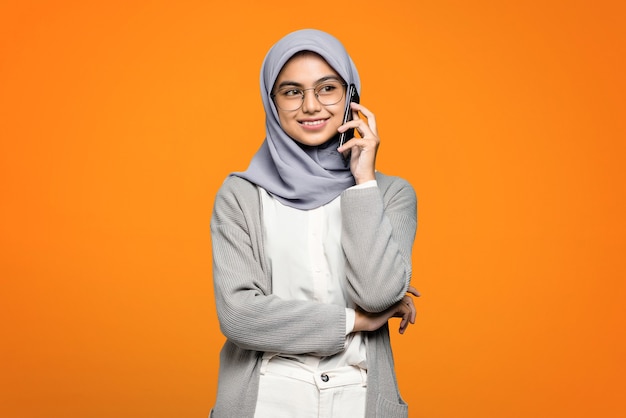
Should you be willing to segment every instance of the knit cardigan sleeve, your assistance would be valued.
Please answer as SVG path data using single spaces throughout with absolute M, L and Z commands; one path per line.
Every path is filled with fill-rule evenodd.
M 417 227 L 417 199 L 412 186 L 406 181 L 400 178 L 377 173 L 378 188 L 347 189 L 341 196 L 342 224 L 342 245 L 345 252 L 349 294 L 354 302 L 361 308 L 369 312 L 381 312 L 403 298 L 409 286 L 412 270 L 412 249 Z
M 243 349 L 267 352 L 278 352 L 286 354 L 314 354 L 320 356 L 334 355 L 344 349 L 346 320 L 345 307 L 311 301 L 284 300 L 271 294 L 271 273 L 265 261 L 261 222 L 261 208 L 257 187 L 239 177 L 228 177 L 216 195 L 211 223 L 211 232 L 213 259 L 213 279 L 217 312 L 222 332 L 232 342 Z

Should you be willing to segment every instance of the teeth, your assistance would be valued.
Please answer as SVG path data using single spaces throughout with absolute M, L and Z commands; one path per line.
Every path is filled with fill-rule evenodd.
M 313 126 L 322 124 L 325 121 L 323 120 L 319 120 L 315 121 L 303 121 L 302 124 L 304 125 Z

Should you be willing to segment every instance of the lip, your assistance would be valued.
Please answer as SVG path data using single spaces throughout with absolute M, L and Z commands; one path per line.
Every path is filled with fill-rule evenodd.
M 299 120 L 298 122 L 300 126 L 304 129 L 309 130 L 313 130 L 313 131 L 322 129 L 326 126 L 329 120 L 329 118 L 316 118 L 314 119 L 309 119 Z

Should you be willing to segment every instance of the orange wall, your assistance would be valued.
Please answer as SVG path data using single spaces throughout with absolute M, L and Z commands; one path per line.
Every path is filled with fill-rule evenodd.
M 0 2 L 0 335 L 0 416 L 10 418 L 53 417 L 205 417 L 214 399 L 220 336 L 212 296 L 209 221 L 214 194 L 227 172 L 244 169 L 263 137 L 264 123 L 258 87 L 260 63 L 271 44 L 291 30 L 312 26 L 336 34 L 350 50 L 363 78 L 362 102 L 377 114 L 382 142 L 378 169 L 409 178 L 419 195 L 420 225 L 414 255 L 414 284 L 422 291 L 417 324 L 394 340 L 399 379 L 413 418 L 625 417 L 626 233 L 625 159 L 626 151 L 625 13 L 618 1 L 428 2 L 417 1 L 346 3 L 345 9 L 323 3 L 235 1 L 136 2 L 10 1 Z

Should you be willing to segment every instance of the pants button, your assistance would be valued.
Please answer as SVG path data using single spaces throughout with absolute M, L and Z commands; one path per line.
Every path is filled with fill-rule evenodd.
M 327 382 L 329 381 L 329 376 L 325 373 L 321 375 L 321 380 L 326 383 Z

